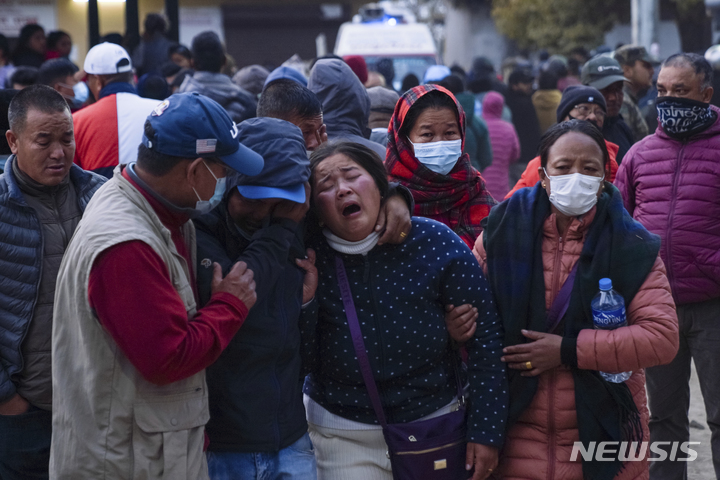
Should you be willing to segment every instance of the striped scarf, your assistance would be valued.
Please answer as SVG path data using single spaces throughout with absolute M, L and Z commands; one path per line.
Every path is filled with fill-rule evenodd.
M 451 97 L 457 106 L 462 141 L 464 149 L 466 120 L 464 112 L 452 93 L 437 85 L 421 85 L 406 92 L 397 103 L 390 123 L 385 164 L 390 180 L 399 182 L 410 190 L 415 202 L 414 215 L 430 218 L 439 221 L 452 229 L 471 248 L 482 231 L 481 220 L 488 216 L 491 208 L 497 203 L 486 189 L 485 183 L 479 172 L 472 167 L 468 153 L 463 153 L 454 167 L 448 175 L 442 175 L 432 171 L 420 163 L 414 155 L 412 146 L 408 138 L 399 133 L 407 113 L 415 102 L 424 95 L 433 90 L 441 91 Z

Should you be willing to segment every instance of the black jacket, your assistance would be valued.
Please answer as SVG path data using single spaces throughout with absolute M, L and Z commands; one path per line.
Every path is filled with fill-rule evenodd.
M 623 119 L 621 115 L 616 116 L 618 117 L 608 117 L 605 119 L 602 131 L 604 138 L 608 141 L 618 145 L 619 149 L 616 159 L 618 166 L 622 161 L 623 157 L 634 143 L 634 137 L 630 128 Z
M 521 150 L 520 163 L 526 164 L 531 160 L 536 157 L 541 137 L 541 133 L 535 108 L 532 102 L 532 96 L 519 92 L 513 90 L 509 90 L 506 97 L 506 103 L 512 114 L 512 121 L 519 138 Z
M 295 265 L 294 259 L 306 256 L 299 226 L 290 220 L 274 221 L 247 239 L 230 218 L 224 203 L 212 212 L 196 220 L 198 255 L 197 276 L 201 304 L 208 302 L 213 271 L 212 262 L 219 262 L 225 275 L 236 261 L 244 261 L 253 272 L 256 283 L 257 300 L 241 328 L 216 362 L 207 369 L 211 418 L 207 426 L 211 451 L 252 452 L 276 452 L 294 443 L 307 431 L 302 395 L 299 318 L 301 312 L 303 271 Z

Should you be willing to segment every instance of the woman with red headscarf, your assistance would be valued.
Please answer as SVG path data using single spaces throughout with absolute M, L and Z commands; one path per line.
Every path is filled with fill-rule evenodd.
M 414 214 L 442 222 L 454 231 L 471 248 L 482 230 L 480 223 L 489 213 L 492 206 L 497 203 L 486 189 L 485 183 L 479 172 L 472 167 L 468 154 L 463 152 L 465 137 L 465 114 L 453 94 L 439 85 L 421 85 L 406 92 L 397 103 L 390 124 L 390 132 L 385 165 L 391 180 L 399 182 L 410 190 L 415 202 Z

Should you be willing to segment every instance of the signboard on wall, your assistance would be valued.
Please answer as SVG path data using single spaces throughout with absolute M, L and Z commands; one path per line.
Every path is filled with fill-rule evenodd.
M 54 1 L 44 0 L 19 0 L 15 1 L 5 0 L 0 0 L 0 33 L 8 37 L 18 37 L 21 28 L 25 25 L 31 23 L 36 23 L 42 26 L 46 32 L 56 29 L 56 7 Z
M 198 34 L 205 31 L 213 31 L 218 34 L 221 40 L 225 41 L 222 13 L 220 7 L 179 7 L 179 40 L 181 44 L 190 47 L 193 38 Z

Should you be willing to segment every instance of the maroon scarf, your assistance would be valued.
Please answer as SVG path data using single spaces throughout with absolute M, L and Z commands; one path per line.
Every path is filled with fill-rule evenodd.
M 472 167 L 468 153 L 463 153 L 454 167 L 446 176 L 432 171 L 420 163 L 414 155 L 412 146 L 407 137 L 400 135 L 400 130 L 408 112 L 416 101 L 430 91 L 437 90 L 451 97 L 457 106 L 462 142 L 464 148 L 466 119 L 462 108 L 453 95 L 445 88 L 435 85 L 420 85 L 406 92 L 397 103 L 390 123 L 385 164 L 390 180 L 399 182 L 410 190 L 415 202 L 414 215 L 430 218 L 444 223 L 463 239 L 471 249 L 482 230 L 479 222 L 489 214 L 491 208 L 497 203 L 486 189 L 484 181 L 479 172 Z

